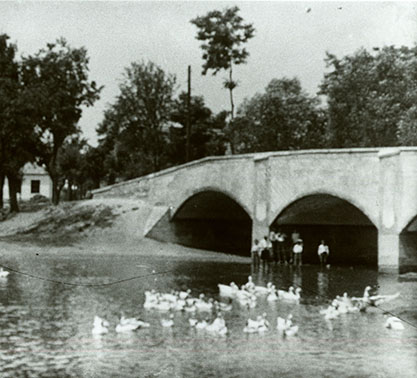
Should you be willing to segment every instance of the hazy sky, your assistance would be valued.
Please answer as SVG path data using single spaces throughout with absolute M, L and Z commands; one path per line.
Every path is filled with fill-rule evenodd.
M 192 89 L 194 95 L 203 95 L 208 106 L 216 112 L 229 107 L 228 92 L 221 87 L 226 74 L 220 72 L 216 77 L 201 75 L 202 58 L 199 43 L 195 38 L 196 30 L 189 20 L 208 11 L 238 5 L 244 20 L 254 24 L 257 33 L 247 46 L 250 53 L 248 63 L 235 69 L 235 77 L 239 82 L 239 86 L 235 91 L 235 101 L 237 105 L 245 98 L 262 91 L 272 78 L 297 76 L 306 90 L 312 94 L 316 93 L 325 71 L 324 57 L 326 50 L 340 56 L 353 52 L 362 46 L 366 48 L 393 44 L 398 45 L 413 45 L 417 39 L 416 3 L 404 2 L 280 2 L 220 2 L 208 1 L 186 2 L 173 1 L 169 2 L 27 2 L 19 1 L 15 2 L 0 2 L 0 33 L 7 33 L 18 46 L 20 54 L 34 53 L 60 36 L 64 36 L 73 47 L 86 46 L 90 57 L 90 78 L 105 87 L 98 102 L 84 111 L 80 124 L 85 135 L 93 145 L 96 141 L 95 129 L 102 118 L 106 104 L 111 103 L 118 92 L 118 85 L 123 69 L 133 61 L 151 60 L 167 71 L 176 75 L 180 90 L 185 90 L 187 66 L 192 65 Z

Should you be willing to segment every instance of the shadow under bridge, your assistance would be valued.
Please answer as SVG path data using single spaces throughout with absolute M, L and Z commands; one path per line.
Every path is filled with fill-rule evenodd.
M 242 206 L 229 196 L 221 192 L 212 190 L 208 190 L 197 193 L 186 200 L 178 209 L 171 219 L 167 217 L 158 222 L 148 236 L 158 240 L 176 243 L 189 247 L 249 256 L 251 241 L 252 220 Z
M 367 216 L 359 209 L 346 200 L 327 194 L 315 194 L 301 198 L 287 206 L 277 217 L 271 225 L 271 229 L 280 229 L 287 234 L 287 248 L 291 251 L 291 235 L 294 230 L 298 231 L 304 243 L 303 262 L 317 264 L 319 260 L 317 253 L 317 248 L 323 238 L 329 246 L 330 252 L 328 263 L 335 264 L 363 265 L 376 266 L 378 255 L 378 234 L 377 229 Z

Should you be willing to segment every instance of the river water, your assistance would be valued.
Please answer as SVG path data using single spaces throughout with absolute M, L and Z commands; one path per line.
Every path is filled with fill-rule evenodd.
M 371 285 L 376 293 L 390 294 L 400 291 L 402 295 L 396 300 L 380 306 L 417 326 L 417 281 L 403 281 L 397 276 L 379 274 L 374 270 L 331 267 L 323 270 L 316 266 L 304 266 L 299 269 L 286 266 L 273 266 L 268 269 L 253 270 L 249 264 L 234 261 L 218 262 L 203 258 L 185 261 L 181 258 L 122 255 L 87 256 L 83 254 L 27 256 L 7 254 L 0 263 L 24 272 L 73 283 L 103 283 L 135 276 L 144 277 L 108 286 L 97 287 L 69 286 L 12 273 L 0 282 L 0 377 L 7 377 L 230 377 L 417 377 L 417 328 L 404 322 L 405 329 L 401 331 L 390 330 L 384 327 L 386 316 L 380 308 L 363 313 L 348 314 L 331 321 L 325 321 L 319 311 L 330 303 L 331 299 L 346 292 L 354 296 L 361 296 L 366 285 Z M 235 282 L 240 285 L 246 282 L 249 274 L 253 274 L 255 283 L 263 285 L 270 281 L 280 288 L 287 289 L 291 284 L 303 288 L 301 304 L 297 305 L 279 302 L 272 303 L 259 299 L 256 308 L 249 310 L 234 302 L 232 312 L 224 313 L 229 332 L 228 337 L 214 337 L 190 328 L 188 322 L 189 314 L 175 313 L 173 329 L 162 328 L 159 321 L 168 315 L 143 309 L 144 291 L 152 288 L 165 292 L 189 288 L 196 297 L 201 293 L 219 300 L 217 284 Z M 148 328 L 129 334 L 117 334 L 114 330 L 122 310 L 128 316 L 140 317 L 152 325 Z M 248 335 L 243 332 L 246 320 L 266 312 L 273 329 L 262 335 Z M 293 321 L 300 326 L 298 336 L 284 338 L 275 331 L 276 316 L 284 317 L 293 313 Z M 93 318 L 96 314 L 110 321 L 110 332 L 98 338 L 91 335 Z

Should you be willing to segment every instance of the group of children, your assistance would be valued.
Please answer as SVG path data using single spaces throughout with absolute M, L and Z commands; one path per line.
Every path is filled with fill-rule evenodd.
M 289 254 L 287 255 L 288 248 L 285 244 L 287 235 L 279 230 L 276 232 L 272 230 L 269 235 L 260 240 L 255 239 L 251 251 L 252 261 L 255 266 L 259 265 L 261 261 L 263 265 L 272 262 L 288 265 L 289 264 L 302 265 L 303 240 L 300 237 L 299 232 L 295 230 L 291 235 L 291 249 Z M 326 264 L 329 253 L 329 247 L 322 239 L 318 249 L 318 256 L 322 265 Z

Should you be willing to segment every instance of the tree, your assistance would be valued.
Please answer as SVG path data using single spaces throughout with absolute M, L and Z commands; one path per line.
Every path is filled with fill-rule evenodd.
M 255 30 L 252 24 L 244 24 L 242 17 L 238 15 L 239 7 L 226 8 L 223 12 L 216 10 L 212 11 L 203 16 L 197 17 L 190 22 L 198 27 L 197 39 L 204 42 L 201 46 L 203 53 L 204 64 L 202 74 L 205 75 L 207 71 L 212 70 L 214 76 L 221 70 L 229 70 L 229 78 L 224 81 L 224 87 L 229 90 L 231 107 L 230 117 L 233 121 L 234 113 L 233 90 L 237 85 L 237 82 L 233 80 L 233 65 L 245 63 L 249 54 L 243 45 L 249 41 L 254 35 Z
M 85 139 L 80 139 L 79 135 L 74 135 L 73 137 L 67 138 L 59 150 L 57 158 L 57 164 L 58 188 L 59 194 L 66 185 L 68 194 L 68 200 L 71 201 L 75 199 L 73 188 L 77 186 L 77 193 L 82 194 L 83 186 L 86 180 L 85 169 L 85 156 L 87 148 L 87 143 Z
M 120 92 L 114 104 L 110 105 L 105 113 L 104 119 L 97 130 L 100 137 L 100 144 L 107 149 L 108 156 L 110 156 L 109 163 L 121 178 L 128 179 L 159 170 L 166 165 L 166 132 L 174 102 L 173 98 L 176 79 L 174 75 L 167 74 L 159 67 L 153 63 L 135 63 L 125 69 L 123 80 L 120 85 Z
M 190 122 L 192 126 L 190 138 L 191 142 L 191 147 L 190 160 L 200 159 L 210 153 L 207 149 L 207 144 L 211 137 L 210 131 L 212 114 L 211 110 L 205 105 L 203 97 L 199 96 L 192 96 L 190 100 Z M 183 127 L 170 127 L 168 135 L 168 145 L 167 147 L 169 152 L 168 157 L 170 165 L 181 164 L 186 162 L 186 152 L 184 147 L 186 143 L 186 128 L 188 112 L 187 101 L 187 93 L 182 92 L 175 101 L 171 116 L 171 120 Z
M 386 146 L 402 144 L 417 144 L 417 114 L 415 107 L 417 100 L 417 47 L 410 48 L 389 46 L 381 49 L 375 48 L 372 53 L 362 49 L 353 54 L 339 59 L 334 55 L 328 53 L 326 60 L 327 66 L 330 70 L 325 76 L 321 86 L 321 93 L 327 96 L 329 119 L 329 128 L 330 140 L 332 147 L 353 147 Z
M 37 135 L 32 119 L 34 113 L 34 109 L 33 105 L 36 101 L 36 94 L 23 86 L 21 79 L 21 74 L 20 65 L 15 59 L 17 48 L 14 44 L 9 44 L 7 34 L 0 35 L 0 174 L 1 194 L 3 188 L 4 178 L 7 177 L 9 186 L 10 212 L 20 211 L 17 200 L 17 193 L 20 187 L 21 171 L 25 163 L 34 160 Z M 1 206 L 3 206 L 3 199 L 1 196 Z
M 250 99 L 246 99 L 240 107 L 238 113 L 231 126 L 229 136 L 237 151 L 241 153 L 308 148 L 319 148 L 325 146 L 325 113 L 318 107 L 319 103 L 318 99 L 310 96 L 304 92 L 298 79 L 290 79 L 285 78 L 271 80 L 263 94 L 256 94 Z
M 36 122 L 41 133 L 39 155 L 39 161 L 45 165 L 53 183 L 53 193 L 52 200 L 55 205 L 59 202 L 59 194 L 60 176 L 57 158 L 60 148 L 68 137 L 79 132 L 78 122 L 81 116 L 83 106 L 92 106 L 97 99 L 102 88 L 97 87 L 96 83 L 88 80 L 88 67 L 89 59 L 85 48 L 71 48 L 64 39 L 60 39 L 53 43 L 49 43 L 45 49 L 41 49 L 37 54 L 24 58 L 22 64 L 23 83 L 37 93 L 37 115 Z

